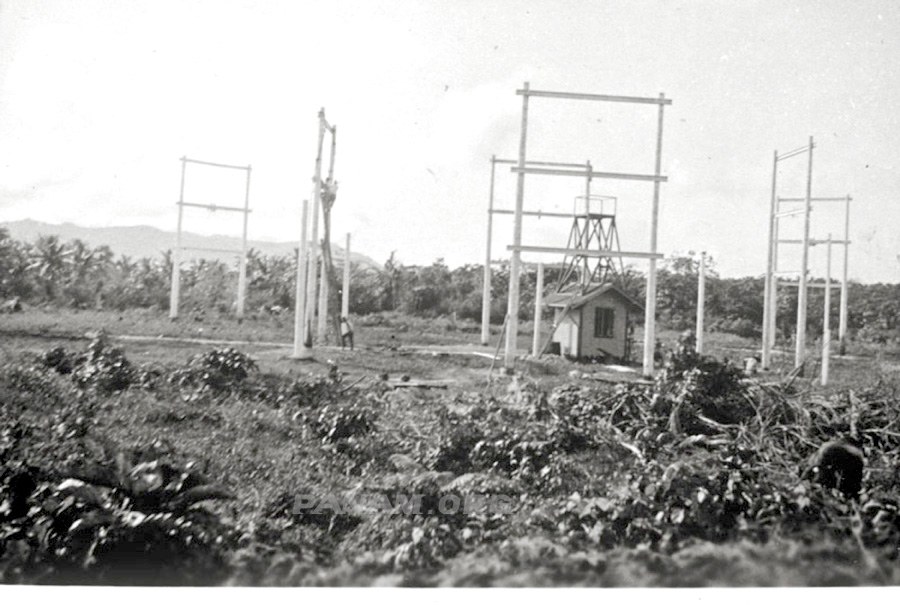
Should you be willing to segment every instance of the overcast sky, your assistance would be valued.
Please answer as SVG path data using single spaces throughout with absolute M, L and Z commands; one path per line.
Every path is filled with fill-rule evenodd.
M 252 166 L 250 238 L 299 240 L 300 200 L 310 197 L 319 108 L 338 129 L 336 176 L 341 185 L 333 216 L 335 234 L 353 233 L 353 249 L 383 263 L 393 249 L 405 264 L 426 264 L 441 256 L 451 265 L 483 262 L 491 157 L 517 157 L 522 98 L 514 93 L 527 80 L 533 89 L 672 98 L 665 121 L 659 243 L 662 253 L 708 250 L 723 276 L 763 274 L 773 152 L 798 148 L 814 135 L 813 196 L 852 196 L 850 276 L 863 281 L 900 282 L 900 6 L 897 2 L 555 1 L 213 1 L 205 2 L 0 0 L 0 221 L 26 218 L 91 226 L 146 224 L 175 231 L 181 156 Z M 656 107 L 533 99 L 529 109 L 528 159 L 592 163 L 597 171 L 653 172 Z M 620 240 L 624 250 L 647 250 L 651 184 L 594 180 L 592 192 L 616 197 Z M 188 167 L 186 202 L 243 203 L 243 173 Z M 528 176 L 525 191 L 525 209 L 569 211 L 586 186 L 582 179 Z M 568 221 L 525 219 L 523 243 L 562 246 L 567 242 Z M 238 217 L 196 210 L 185 212 L 185 230 L 240 235 Z M 843 208 L 822 205 L 814 212 L 813 237 L 843 237 Z M 806 157 L 786 161 L 779 177 L 780 195 L 804 195 Z M 515 176 L 497 167 L 496 207 L 513 207 Z M 511 219 L 496 219 L 492 258 L 505 258 L 512 235 Z M 812 252 L 814 274 L 822 276 L 824 249 Z M 785 223 L 785 234 L 800 233 L 797 220 Z M 559 260 L 526 254 L 526 260 Z

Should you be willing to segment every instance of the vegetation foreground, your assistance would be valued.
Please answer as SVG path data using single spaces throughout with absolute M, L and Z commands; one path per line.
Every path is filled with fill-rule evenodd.
M 896 559 L 900 542 L 900 431 L 896 427 L 900 375 L 887 369 L 866 387 L 821 394 L 805 388 L 808 382 L 746 378 L 734 366 L 694 354 L 684 342 L 667 350 L 665 365 L 652 385 L 602 383 L 569 376 L 572 364 L 531 361 L 525 376 L 451 389 L 400 388 L 381 374 L 394 368 L 427 367 L 394 349 L 334 355 L 339 361 L 307 374 L 262 368 L 258 356 L 223 347 L 137 363 L 101 333 L 90 342 L 50 342 L 40 351 L 7 351 L 0 373 L 0 575 L 4 583 L 208 585 L 453 585 L 725 586 L 897 584 Z M 867 459 L 862 492 L 855 499 L 820 485 L 810 459 L 822 443 L 857 430 Z M 446 356 L 427 363 L 462 377 L 472 367 L 466 357 Z M 345 362 L 369 373 L 351 381 L 341 369 Z M 363 501 L 386 504 L 380 507 L 358 506 Z M 499 501 L 503 506 L 464 505 Z

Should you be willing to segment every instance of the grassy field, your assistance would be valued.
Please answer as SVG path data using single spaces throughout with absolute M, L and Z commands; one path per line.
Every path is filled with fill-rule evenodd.
M 134 469 L 161 460 L 181 469 L 190 462 L 234 499 L 201 503 L 179 513 L 224 539 L 208 545 L 199 538 L 166 558 L 180 567 L 162 572 L 140 557 L 124 571 L 117 566 L 135 528 L 126 524 L 75 539 L 73 529 L 42 538 L 62 545 L 51 555 L 23 537 L 16 548 L 34 548 L 26 562 L 9 545 L 0 555 L 0 576 L 5 582 L 210 583 L 286 585 L 529 585 L 665 586 L 894 584 L 899 579 L 893 562 L 900 542 L 900 508 L 893 468 L 900 445 L 889 418 L 896 417 L 898 368 L 891 360 L 858 357 L 833 360 L 834 384 L 822 390 L 810 374 L 783 388 L 778 371 L 746 381 L 717 361 L 680 370 L 671 364 L 654 386 L 616 384 L 622 377 L 596 366 L 551 358 L 520 361 L 518 377 L 503 376 L 487 357 L 497 345 L 481 347 L 477 325 L 443 319 L 428 321 L 392 315 L 357 319 L 357 348 L 317 347 L 312 362 L 290 359 L 291 318 L 186 317 L 174 322 L 154 312 L 69 312 L 35 309 L 1 318 L 3 363 L 0 451 L 4 456 L 0 513 L 16 504 L 14 481 L 25 467 L 40 487 L 30 495 L 31 513 L 2 523 L 8 544 L 38 527 L 48 507 L 65 478 L 107 476 L 126 453 Z M 325 511 L 319 516 L 291 509 L 297 494 L 314 494 L 318 502 L 363 490 L 393 497 L 407 490 L 434 498 L 444 495 L 504 494 L 515 504 L 501 513 L 399 515 Z M 861 500 L 846 500 L 800 476 L 799 469 L 818 443 L 839 431 L 852 406 L 866 432 L 867 486 Z M 135 513 L 134 472 L 127 486 L 115 483 L 102 492 L 123 520 Z M 715 358 L 742 359 L 757 343 L 710 334 L 709 347 Z M 240 341 L 228 366 L 199 357 L 225 345 L 199 340 Z M 75 370 L 61 375 L 48 366 L 46 352 L 62 347 Z M 106 350 L 90 344 L 90 336 L 101 327 L 111 336 Z M 129 366 L 125 388 L 108 381 L 123 368 L 122 355 Z M 81 514 L 99 504 L 74 499 Z M 661 340 L 671 346 L 678 334 L 662 333 Z
M 293 315 L 256 314 L 240 322 L 231 316 L 217 314 L 187 315 L 171 321 L 163 312 L 139 309 L 120 312 L 42 308 L 33 308 L 24 313 L 0 316 L 0 331 L 7 343 L 2 351 L 47 349 L 47 344 L 84 340 L 101 328 L 113 337 L 124 337 L 123 344 L 148 360 L 165 359 L 171 355 L 182 360 L 199 351 L 222 342 L 238 342 L 253 352 L 271 351 L 264 357 L 268 360 L 288 356 L 293 342 Z M 492 324 L 490 345 L 480 346 L 480 325 L 470 321 L 456 321 L 449 318 L 423 319 L 392 313 L 383 313 L 354 319 L 356 344 L 361 351 L 382 352 L 398 348 L 401 357 L 413 350 L 432 350 L 475 351 L 490 354 L 503 350 L 501 326 Z M 859 372 L 879 371 L 880 365 L 900 361 L 900 353 L 862 343 L 850 343 L 847 357 L 835 356 L 832 362 L 833 382 L 838 386 L 852 383 Z M 725 333 L 706 334 L 706 354 L 740 365 L 743 359 L 759 353 L 759 341 Z M 773 374 L 787 374 L 793 369 L 793 349 L 790 343 L 779 343 L 773 358 Z M 531 351 L 533 323 L 521 321 L 517 347 L 523 354 Z M 656 338 L 665 346 L 675 342 L 680 332 L 661 329 Z M 325 345 L 315 357 L 340 359 L 339 347 Z M 642 355 L 643 334 L 639 327 L 635 335 L 636 351 L 633 359 L 638 365 Z M 147 340 L 126 340 L 130 336 L 159 338 L 158 346 Z M 542 343 L 549 336 L 549 321 L 542 324 Z M 811 358 L 818 359 L 820 352 L 811 346 L 808 350 Z M 361 362 L 366 357 L 353 355 L 352 359 Z M 278 368 L 288 372 L 290 364 Z M 572 364 L 571 368 L 579 368 L 581 364 Z M 187 342 L 171 342 L 182 338 Z M 820 371 L 817 361 L 814 370 Z M 270 353 L 277 350 L 281 356 Z

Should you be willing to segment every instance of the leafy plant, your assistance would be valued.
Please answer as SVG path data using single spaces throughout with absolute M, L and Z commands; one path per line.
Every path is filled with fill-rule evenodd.
M 373 430 L 376 417 L 373 411 L 358 400 L 344 405 L 327 405 L 321 408 L 312 423 L 316 433 L 324 444 L 340 444 L 354 441 Z
M 74 365 L 74 360 L 66 351 L 63 347 L 56 347 L 44 353 L 41 359 L 44 366 L 53 369 L 59 373 L 64 375 L 72 372 Z
M 736 424 L 753 415 L 755 411 L 744 396 L 746 391 L 741 381 L 743 373 L 738 368 L 710 357 L 696 353 L 693 346 L 693 337 L 689 334 L 680 339 L 674 348 L 666 354 L 665 361 L 656 381 L 656 414 L 669 414 L 670 429 L 677 434 L 683 431 L 691 434 L 711 432 L 707 420 L 722 424 Z
M 63 375 L 70 375 L 74 383 L 81 389 L 93 388 L 103 395 L 127 389 L 137 378 L 138 372 L 119 348 L 110 346 L 108 336 L 101 330 L 92 338 L 85 352 L 73 356 L 61 347 L 57 347 L 46 352 L 38 358 L 41 364 Z
M 88 347 L 87 353 L 76 358 L 72 372 L 73 378 L 78 386 L 85 388 L 92 387 L 97 389 L 101 394 L 106 394 L 127 389 L 136 377 L 136 371 L 124 354 L 121 349 L 109 345 L 107 336 L 102 332 L 91 341 Z
M 54 483 L 22 472 L 12 476 L 0 486 L 6 520 L 0 528 L 0 581 L 9 582 L 138 584 L 215 584 L 227 573 L 227 553 L 235 538 L 233 531 L 219 521 L 216 514 L 192 507 L 204 500 L 230 498 L 230 494 L 218 486 L 209 483 L 189 467 L 183 469 L 156 460 L 130 465 L 120 454 L 116 469 L 98 473 L 94 477 L 70 478 Z
M 213 349 L 203 354 L 194 357 L 188 362 L 187 366 L 173 373 L 171 379 L 177 384 L 183 386 L 197 386 L 203 389 L 207 389 L 218 394 L 237 386 L 244 382 L 250 375 L 259 370 L 256 362 L 249 356 L 231 347 Z

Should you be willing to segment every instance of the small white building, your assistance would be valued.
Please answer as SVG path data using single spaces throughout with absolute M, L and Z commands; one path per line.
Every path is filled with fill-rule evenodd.
M 627 361 L 631 355 L 633 343 L 632 332 L 634 322 L 643 315 L 643 306 L 612 284 L 604 284 L 591 287 L 581 294 L 574 287 L 545 297 L 545 304 L 555 309 L 554 323 L 557 327 L 551 339 L 551 352 L 574 358 L 586 358 L 601 357 L 609 360 Z

